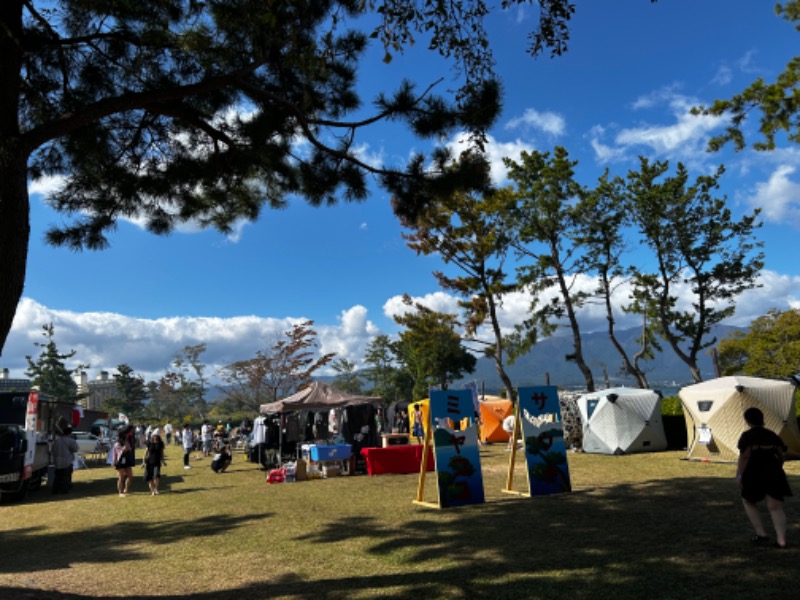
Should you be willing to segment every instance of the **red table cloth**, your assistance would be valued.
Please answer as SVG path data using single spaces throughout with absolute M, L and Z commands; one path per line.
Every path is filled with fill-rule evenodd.
M 415 444 L 411 445 L 401 445 L 382 448 L 365 448 L 360 451 L 365 460 L 368 475 L 377 475 L 386 473 L 403 474 L 419 472 L 421 463 L 423 445 Z M 428 450 L 427 471 L 435 471 L 434 459 L 432 449 Z

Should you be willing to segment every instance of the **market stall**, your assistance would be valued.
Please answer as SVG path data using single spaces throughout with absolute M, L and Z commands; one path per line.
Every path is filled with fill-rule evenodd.
M 302 434 L 302 442 L 322 448 L 343 444 L 350 446 L 352 455 L 359 458 L 361 448 L 380 446 L 380 440 L 376 424 L 376 409 L 382 405 L 382 397 L 350 394 L 337 390 L 327 383 L 315 381 L 310 386 L 284 399 L 261 405 L 260 412 L 264 415 L 285 415 L 298 413 L 302 415 L 300 420 L 306 424 Z

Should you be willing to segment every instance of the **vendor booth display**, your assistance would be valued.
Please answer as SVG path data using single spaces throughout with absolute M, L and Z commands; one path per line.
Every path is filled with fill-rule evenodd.
M 661 397 L 655 391 L 633 388 L 624 388 L 620 387 L 598 391 L 582 395 L 577 402 L 583 426 L 583 450 L 588 453 L 607 454 L 624 454 L 667 450 L 667 441 L 661 416 Z
M 795 412 L 794 387 L 791 382 L 743 376 L 731 376 L 714 379 L 682 388 L 679 393 L 686 421 L 688 445 L 688 458 L 727 461 L 736 461 L 738 457 L 737 443 L 740 436 L 747 428 L 743 418 L 744 411 L 752 406 L 758 408 L 764 413 L 765 427 L 776 432 L 787 446 L 789 458 L 800 458 L 800 432 Z
M 315 380 L 312 384 L 300 391 L 283 399 L 274 402 L 260 405 L 261 414 L 271 414 L 305 410 L 310 411 L 318 411 L 329 410 L 333 408 L 342 408 L 362 404 L 379 405 L 383 402 L 381 397 L 349 394 L 335 389 L 329 384 Z
M 320 445 L 314 444 L 304 444 L 302 447 L 302 458 L 304 463 L 308 465 L 308 472 L 313 480 L 315 474 L 317 474 L 322 477 L 336 476 L 350 471 L 350 460 L 352 456 L 352 446 L 348 444 Z
M 506 443 L 509 438 L 509 433 L 503 429 L 502 425 L 505 418 L 513 414 L 513 404 L 509 400 L 492 397 L 486 397 L 486 399 L 480 401 L 479 405 L 481 421 L 480 432 L 480 438 L 483 443 Z
M 360 453 L 361 448 L 379 446 L 381 442 L 376 422 L 377 408 L 382 405 L 381 397 L 350 394 L 336 389 L 324 382 L 315 381 L 303 390 L 276 402 L 261 405 L 260 412 L 266 415 L 279 414 L 283 420 L 292 415 L 299 415 L 300 423 L 300 443 L 316 442 L 317 449 L 335 447 L 330 441 L 343 442 L 348 445 L 348 458 L 351 454 L 355 459 L 351 472 L 366 472 Z M 283 454 L 283 439 L 279 439 L 281 454 Z

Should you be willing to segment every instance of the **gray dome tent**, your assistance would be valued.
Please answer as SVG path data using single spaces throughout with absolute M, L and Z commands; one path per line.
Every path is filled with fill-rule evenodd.
M 667 441 L 661 416 L 661 396 L 654 391 L 632 388 L 613 388 L 582 395 L 577 402 L 583 425 L 583 450 L 588 453 L 609 454 L 621 454 L 660 451 L 667 449 Z

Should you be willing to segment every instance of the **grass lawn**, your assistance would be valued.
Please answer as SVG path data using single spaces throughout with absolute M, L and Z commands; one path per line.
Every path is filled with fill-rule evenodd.
M 529 499 L 502 493 L 509 459 L 502 443 L 482 449 L 486 504 L 440 511 L 415 505 L 417 475 L 356 476 L 278 485 L 266 485 L 263 474 L 237 454 L 228 473 L 217 475 L 209 469 L 209 459 L 193 460 L 193 470 L 182 469 L 180 448 L 168 448 L 168 464 L 160 496 L 150 496 L 138 467 L 131 496 L 119 498 L 115 486 L 115 470 L 105 466 L 75 472 L 72 494 L 52 497 L 46 488 L 32 494 L 25 503 L 0 505 L 0 598 L 43 599 L 170 596 L 197 600 L 409 598 L 452 598 L 677 599 L 787 597 L 795 587 L 800 550 L 752 547 L 749 540 L 751 533 L 734 483 L 734 465 L 684 461 L 682 452 L 613 456 L 569 454 L 574 493 Z M 789 541 L 800 545 L 798 499 L 788 499 Z M 800 494 L 800 460 L 786 464 L 793 488 Z M 435 479 L 431 473 L 426 482 L 426 500 L 435 501 Z M 527 488 L 520 465 L 515 475 L 516 487 Z

